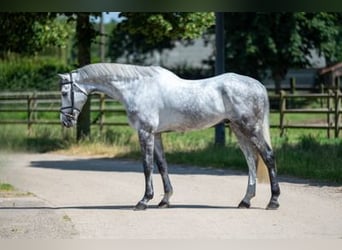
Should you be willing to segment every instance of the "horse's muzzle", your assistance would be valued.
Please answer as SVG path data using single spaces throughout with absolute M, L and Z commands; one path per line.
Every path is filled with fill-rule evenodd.
M 62 125 L 68 128 L 73 127 L 75 124 L 76 126 L 76 119 L 74 115 L 68 114 L 61 114 L 61 121 Z

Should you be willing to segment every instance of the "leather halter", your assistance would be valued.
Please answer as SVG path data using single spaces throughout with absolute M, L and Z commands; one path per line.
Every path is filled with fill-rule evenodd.
M 84 95 L 88 96 L 88 94 L 81 89 L 80 88 L 80 87 L 75 84 L 72 78 L 72 73 L 69 73 L 70 79 L 70 81 L 65 82 L 61 82 L 60 85 L 63 86 L 69 84 L 70 84 L 70 92 L 71 104 L 70 106 L 62 107 L 61 106 L 60 113 L 61 113 L 67 117 L 72 119 L 75 120 L 74 111 L 74 110 L 78 110 L 76 111 L 81 112 L 81 110 L 75 107 L 74 102 L 74 87 L 77 87 Z M 68 112 L 63 111 L 66 109 L 70 109 L 70 111 Z

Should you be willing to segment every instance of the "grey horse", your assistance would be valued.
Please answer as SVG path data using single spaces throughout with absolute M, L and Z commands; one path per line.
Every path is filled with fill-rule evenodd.
M 245 195 L 239 204 L 238 208 L 249 208 L 256 191 L 257 168 L 265 168 L 269 177 L 271 192 L 271 198 L 266 209 L 277 209 L 279 205 L 278 198 L 280 194 L 280 190 L 276 175 L 276 166 L 274 152 L 271 147 L 269 129 L 269 103 L 266 88 L 258 81 L 249 77 L 232 73 L 227 73 L 214 77 L 198 80 L 184 80 L 168 70 L 158 66 L 140 66 L 110 63 L 99 63 L 88 65 L 64 74 L 60 74 L 61 96 L 61 121 L 64 126 L 70 127 L 75 125 L 79 114 L 88 97 L 92 93 L 104 93 L 108 96 L 121 102 L 125 108 L 130 126 L 137 130 L 142 152 L 142 160 L 145 178 L 145 192 L 142 198 L 135 207 L 136 211 L 146 209 L 148 202 L 155 196 L 152 181 L 152 175 L 154 164 L 154 159 L 162 178 L 164 189 L 164 195 L 158 207 L 168 207 L 173 190 L 169 178 L 167 164 L 164 153 L 161 133 L 169 131 L 187 131 L 207 128 L 223 121 L 228 121 L 233 132 L 237 137 L 239 145 L 245 156 L 249 170 L 247 190 Z

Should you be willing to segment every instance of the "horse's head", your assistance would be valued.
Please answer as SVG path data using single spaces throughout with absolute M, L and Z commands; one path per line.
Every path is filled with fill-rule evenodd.
M 71 127 L 75 125 L 77 121 L 78 116 L 82 109 L 87 99 L 88 95 L 86 89 L 82 88 L 78 82 L 79 77 L 77 72 L 72 72 L 70 73 L 62 74 L 58 74 L 60 78 L 61 94 L 61 100 L 60 119 L 63 125 L 67 127 Z

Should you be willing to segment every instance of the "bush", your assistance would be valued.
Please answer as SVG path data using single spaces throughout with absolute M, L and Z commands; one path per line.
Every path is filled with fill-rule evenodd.
M 73 68 L 63 63 L 59 60 L 55 58 L 39 57 L 35 57 L 33 58 L 13 58 L 5 60 L 0 61 L 0 90 L 3 91 L 57 91 L 59 87 L 57 83 L 58 81 L 57 73 L 61 73 L 70 71 Z

